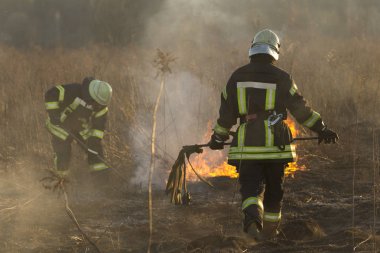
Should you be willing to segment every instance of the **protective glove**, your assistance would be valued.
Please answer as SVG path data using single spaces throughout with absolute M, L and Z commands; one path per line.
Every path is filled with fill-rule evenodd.
M 228 136 L 219 135 L 215 133 L 211 136 L 211 138 L 208 144 L 210 148 L 210 149 L 215 150 L 220 150 L 224 148 L 224 143 L 228 138 Z
M 318 133 L 318 144 L 322 143 L 323 141 L 328 144 L 331 143 L 336 143 L 339 139 L 338 134 L 333 131 L 325 127 Z
M 61 123 L 60 118 L 60 114 L 54 113 L 54 114 L 52 113 L 49 115 L 50 121 L 53 125 L 59 126 Z

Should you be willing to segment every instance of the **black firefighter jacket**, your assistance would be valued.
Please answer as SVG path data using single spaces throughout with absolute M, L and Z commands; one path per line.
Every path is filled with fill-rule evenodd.
M 103 138 L 107 117 L 108 108 L 105 106 L 95 106 L 85 102 L 91 99 L 88 93 L 88 86 L 75 83 L 71 84 L 58 85 L 48 90 L 45 94 L 45 106 L 49 116 L 46 124 L 50 133 L 65 142 L 69 137 L 69 134 L 66 130 L 70 131 L 71 133 L 81 137 L 86 143 L 88 148 L 102 155 L 103 153 L 101 142 Z M 106 165 L 99 160 L 95 155 L 89 153 L 89 161 L 92 169 L 97 170 L 105 169 Z
M 296 156 L 294 145 L 290 145 L 291 138 L 291 133 L 288 127 L 284 121 L 287 117 L 287 113 L 290 112 L 298 122 L 315 132 L 319 132 L 324 126 L 320 114 L 311 109 L 299 92 L 296 85 L 288 73 L 273 65 L 273 62 L 267 57 L 258 55 L 253 57 L 250 63 L 236 70 L 231 76 L 226 86 L 221 95 L 221 104 L 219 112 L 219 117 L 213 131 L 220 135 L 227 136 L 231 127 L 237 123 L 237 119 L 240 119 L 240 124 L 233 138 L 228 157 L 229 163 L 236 166 L 241 160 L 251 160 L 259 162 L 293 162 Z M 275 114 L 282 114 L 282 120 L 273 126 L 269 126 L 268 117 Z

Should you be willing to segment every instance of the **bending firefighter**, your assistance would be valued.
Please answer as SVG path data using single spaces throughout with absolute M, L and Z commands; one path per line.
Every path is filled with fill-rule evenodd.
M 97 155 L 103 156 L 103 151 L 101 141 L 103 139 L 107 116 L 108 108 L 107 106 L 110 102 L 112 95 L 112 88 L 108 83 L 90 78 L 85 78 L 81 84 L 76 83 L 70 84 L 58 85 L 48 90 L 45 94 L 45 105 L 49 116 L 46 123 L 48 130 L 52 135 L 52 144 L 55 154 L 55 168 L 54 172 L 59 176 L 63 177 L 68 174 L 69 163 L 71 155 L 71 143 L 75 137 L 84 142 L 88 148 L 88 162 L 92 171 L 102 171 L 108 169 L 108 166 L 100 160 Z
M 290 145 L 292 136 L 288 127 L 284 122 L 289 111 L 300 124 L 319 134 L 319 142 L 334 143 L 338 140 L 337 134 L 327 128 L 321 118 L 320 114 L 310 108 L 299 92 L 296 85 L 289 74 L 275 66 L 274 63 L 279 57 L 280 42 L 278 36 L 270 30 L 263 30 L 256 34 L 249 50 L 250 63 L 238 69 L 233 73 L 221 95 L 221 104 L 219 112 L 219 117 L 209 144 L 212 149 L 223 149 L 223 144 L 229 137 L 229 130 L 240 118 L 240 125 L 234 136 L 228 157 L 229 164 L 236 166 L 239 173 L 240 190 L 242 198 L 242 210 L 245 216 L 244 221 L 244 231 L 257 239 L 268 239 L 276 235 L 278 226 L 281 219 L 281 209 L 283 193 L 284 170 L 289 162 L 295 161 L 296 155 L 294 147 Z

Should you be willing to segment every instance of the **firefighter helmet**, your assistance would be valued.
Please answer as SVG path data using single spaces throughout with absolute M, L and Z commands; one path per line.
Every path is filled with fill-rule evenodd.
M 268 29 L 266 29 L 257 33 L 254 38 L 252 42 L 251 48 L 249 50 L 249 57 L 256 54 L 268 54 L 272 56 L 275 60 L 278 60 L 279 56 L 280 41 L 278 36 L 272 31 Z
M 112 87 L 106 82 L 98 80 L 94 80 L 90 82 L 89 87 L 89 91 L 91 98 L 97 102 L 98 104 L 103 105 L 105 106 L 109 104 L 112 96 Z

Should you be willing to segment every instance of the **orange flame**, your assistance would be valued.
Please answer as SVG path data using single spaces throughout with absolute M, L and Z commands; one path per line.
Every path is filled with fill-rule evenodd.
M 205 148 L 202 153 L 192 158 L 191 161 L 194 168 L 201 176 L 206 177 L 213 177 L 224 176 L 232 178 L 237 178 L 238 176 L 235 166 L 232 166 L 227 163 L 227 155 L 226 150 L 220 151 L 216 151 Z M 304 170 L 307 168 L 303 165 L 298 165 L 296 160 L 295 162 L 289 163 L 285 171 L 285 175 L 294 177 L 295 172 L 300 170 Z M 294 121 L 288 118 L 285 122 L 287 123 L 294 137 L 300 134 L 298 129 L 297 129 Z M 212 133 L 212 123 L 211 120 L 208 124 L 207 131 L 201 140 L 206 143 L 210 138 Z M 188 180 L 197 180 L 196 174 L 192 173 L 188 173 Z
M 302 171 L 306 169 L 306 166 L 304 165 L 298 165 L 297 162 L 298 158 L 297 157 L 295 162 L 288 163 L 288 167 L 285 170 L 285 176 L 289 176 L 294 177 L 294 175 L 296 172 L 297 171 Z M 300 132 L 296 127 L 296 125 L 294 121 L 289 117 L 285 120 L 285 121 L 292 133 L 294 138 L 295 137 L 298 136 Z M 291 144 L 296 146 L 298 146 L 295 144 Z
M 217 151 L 205 148 L 202 153 L 192 159 L 192 163 L 194 168 L 201 176 L 206 177 L 213 177 L 224 176 L 232 178 L 237 178 L 238 176 L 237 172 L 235 167 L 228 164 L 227 159 L 226 150 L 221 151 Z M 205 142 L 209 141 L 212 134 L 212 121 L 208 122 L 207 131 L 202 138 L 202 142 L 207 143 Z M 189 180 L 196 180 L 194 173 L 189 173 Z

